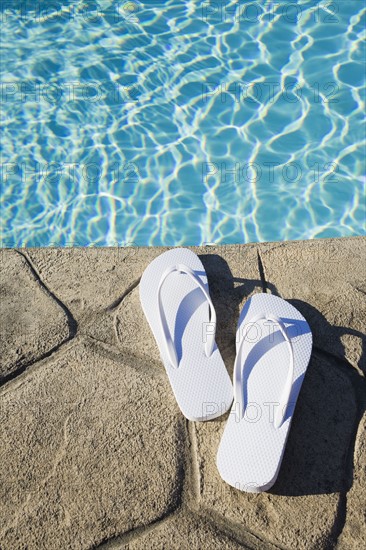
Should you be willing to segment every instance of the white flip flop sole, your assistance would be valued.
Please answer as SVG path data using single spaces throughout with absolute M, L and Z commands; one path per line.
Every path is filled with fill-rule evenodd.
M 230 408 L 233 398 L 233 390 L 231 381 L 215 341 L 216 315 L 209 294 L 206 272 L 199 258 L 189 249 L 180 248 L 167 251 L 152 261 L 143 274 L 140 284 L 140 298 L 143 310 L 154 335 L 177 402 L 182 412 L 189 420 L 202 421 L 218 417 Z
M 299 311 L 286 301 L 278 297 L 267 294 L 256 294 L 246 303 L 241 313 L 238 325 L 236 342 L 237 352 L 234 369 L 234 403 L 219 446 L 217 457 L 217 466 L 222 479 L 237 489 L 248 492 L 262 492 L 268 490 L 277 479 L 297 399 L 310 358 L 312 347 L 312 335 L 309 325 Z

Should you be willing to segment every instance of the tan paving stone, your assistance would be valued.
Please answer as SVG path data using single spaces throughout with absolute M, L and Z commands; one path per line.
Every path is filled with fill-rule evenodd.
M 64 312 L 69 310 L 78 323 L 76 339 L 61 347 L 51 356 L 6 384 L 1 390 L 0 427 L 0 550 L 71 548 L 88 550 L 105 541 L 128 541 L 132 548 L 170 548 L 183 539 L 189 548 L 242 547 L 264 550 L 273 546 L 285 549 L 327 550 L 333 547 L 340 532 L 338 547 L 343 550 L 365 547 L 365 418 L 357 431 L 352 487 L 347 454 L 353 447 L 360 404 L 355 403 L 364 385 L 366 307 L 365 266 L 366 238 L 194 248 L 205 265 L 218 318 L 217 340 L 230 374 L 234 363 L 236 323 L 243 303 L 264 284 L 269 292 L 277 293 L 300 309 L 311 325 L 316 348 L 300 395 L 278 482 L 268 494 L 245 494 L 226 485 L 219 476 L 214 461 L 226 418 L 203 424 L 186 424 L 174 400 L 155 343 L 139 304 L 138 281 L 147 264 L 166 249 L 33 249 L 25 251 L 49 293 L 22 257 L 11 251 L 2 251 L 2 318 L 7 320 L 3 342 L 7 368 L 20 368 L 48 353 L 70 337 L 70 321 Z M 18 328 L 27 325 L 27 338 L 22 338 Z M 34 320 L 40 321 L 34 333 L 28 330 Z M 22 360 L 16 364 L 19 347 Z M 182 503 L 184 511 L 175 512 Z
M 227 550 L 237 550 L 249 547 L 239 543 L 233 538 L 222 533 L 211 524 L 204 520 L 193 516 L 192 514 L 180 514 L 165 521 L 160 525 L 139 536 L 134 540 L 125 544 L 117 546 L 119 549 L 134 550 L 148 549 L 151 550 L 190 550 L 194 549 Z
M 184 425 L 173 398 L 169 397 L 167 379 L 152 376 L 143 363 L 128 363 L 117 358 L 113 360 L 104 356 L 82 343 L 73 347 L 56 359 L 50 360 L 3 388 L 1 399 L 0 503 L 1 509 L 0 547 L 5 550 L 25 547 L 29 550 L 74 549 L 86 549 L 104 540 L 156 520 L 174 510 L 179 503 L 184 455 Z
M 1 250 L 0 255 L 0 293 L 1 307 L 0 330 L 0 354 L 1 358 L 0 371 L 0 378 L 5 378 L 46 354 L 68 339 L 72 330 L 65 312 L 50 294 L 39 284 L 26 261 L 20 254 L 11 250 Z
M 347 516 L 345 525 L 340 538 L 338 546 L 339 550 L 357 549 L 366 548 L 366 413 L 365 413 L 359 427 L 355 446 L 353 484 L 347 496 Z
M 108 307 L 121 298 L 130 285 L 140 277 L 144 269 L 157 254 L 167 249 L 148 248 L 134 249 L 128 248 L 71 248 L 57 249 L 53 248 L 30 249 L 26 252 L 36 267 L 41 277 L 75 315 L 78 320 L 87 319 L 94 314 Z

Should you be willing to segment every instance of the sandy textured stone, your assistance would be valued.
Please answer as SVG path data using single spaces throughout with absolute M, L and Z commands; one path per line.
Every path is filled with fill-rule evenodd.
M 80 332 L 110 344 L 118 344 L 130 352 L 155 359 L 160 357 L 145 319 L 139 303 L 138 289 L 129 292 L 138 282 L 149 262 L 169 248 L 101 248 L 29 249 L 27 253 L 37 269 L 42 279 L 58 296 L 69 309 L 78 322 Z M 255 291 L 260 291 L 261 285 L 257 256 L 257 245 L 216 247 L 218 246 L 192 247 L 194 251 L 200 255 L 208 274 L 211 292 L 218 315 L 217 341 L 221 349 L 231 347 L 235 337 L 236 324 L 241 303 Z M 134 335 L 132 342 L 130 335 Z
M 217 341 L 230 373 L 234 362 L 236 324 L 243 304 L 252 294 L 266 290 L 290 300 L 309 319 L 316 348 L 303 385 L 278 481 L 268 494 L 245 494 L 226 485 L 219 476 L 214 462 L 226 417 L 207 423 L 187 423 L 178 410 L 154 341 L 139 303 L 138 281 L 149 262 L 167 249 L 33 249 L 24 251 L 39 275 L 40 282 L 26 261 L 16 252 L 3 251 L 1 280 L 3 333 L 2 344 L 7 368 L 21 368 L 57 349 L 54 354 L 5 384 L 1 391 L 0 426 L 0 550 L 46 550 L 61 549 L 90 550 L 102 543 L 102 548 L 225 548 L 330 550 L 337 543 L 340 550 L 365 547 L 365 418 L 358 428 L 353 473 L 349 459 L 355 441 L 364 385 L 366 307 L 365 264 L 366 238 L 193 248 L 205 265 L 218 318 Z
M 4 550 L 24 548 L 28 550 L 83 549 L 90 548 L 103 540 L 149 523 L 174 510 L 180 499 L 184 433 L 184 425 L 173 398 L 170 398 L 165 377 L 152 377 L 143 364 L 110 359 L 81 343 L 9 384 L 3 389 L 1 399 L 0 503 L 1 507 L 0 548 Z
M 159 525 L 126 544 L 118 545 L 118 549 L 135 550 L 147 549 L 152 550 L 190 550 L 194 549 L 221 550 L 237 550 L 249 547 L 239 543 L 233 537 L 229 537 L 221 532 L 211 524 L 188 513 L 189 514 L 180 514 L 170 518 Z
M 288 300 L 300 310 L 310 323 L 314 338 L 314 345 L 342 359 L 346 358 L 355 367 L 366 371 L 366 338 L 365 334 L 366 318 L 366 237 L 345 239 L 322 240 L 261 245 L 261 256 L 264 264 L 266 280 L 270 282 L 273 292 Z
M 37 280 L 26 261 L 18 252 L 3 249 L 0 253 L 0 291 L 1 309 L 0 332 L 0 354 L 1 358 L 0 371 L 0 379 L 5 378 L 26 365 L 35 361 L 61 344 L 70 337 L 72 329 L 64 310 Z
M 153 258 L 168 248 L 133 248 L 127 247 L 111 248 L 71 248 L 57 249 L 53 248 L 29 249 L 27 253 L 39 272 L 42 279 L 59 297 L 72 313 L 78 323 L 79 332 L 90 336 L 100 341 L 113 345 L 118 345 L 118 337 L 116 329 L 115 310 L 120 302 L 138 282 L 144 270 Z M 134 319 L 129 319 L 127 323 L 132 323 Z
M 345 525 L 340 538 L 338 546 L 339 550 L 357 549 L 366 548 L 366 413 L 365 413 L 359 427 L 356 441 L 354 457 L 354 471 L 352 487 L 347 496 L 347 516 Z
M 43 281 L 47 283 L 77 318 L 83 320 L 98 312 L 107 308 L 120 299 L 132 283 L 139 279 L 144 269 L 155 256 L 166 249 L 143 248 L 127 248 L 71 248 L 57 249 L 53 248 L 29 249 L 27 253 L 37 268 Z
M 286 548 L 299 548 L 316 550 L 320 548 L 327 548 L 333 541 L 333 528 L 337 517 L 339 500 L 345 477 L 345 459 L 352 436 L 357 410 L 353 388 L 346 374 L 332 363 L 313 357 L 301 390 L 284 458 L 278 480 L 269 493 L 249 494 L 230 487 L 221 480 L 216 467 L 215 460 L 217 449 L 225 424 L 225 419 L 204 424 L 195 423 L 197 441 L 200 491 L 199 505 L 221 515 L 225 519 L 238 523 L 264 540 Z
M 112 345 L 118 344 L 115 316 L 115 310 L 120 302 L 133 286 L 137 284 L 144 270 L 153 258 L 168 248 L 132 248 L 128 246 L 112 248 L 84 248 L 80 247 L 59 249 L 53 248 L 30 249 L 26 252 L 36 267 L 42 279 L 59 297 L 72 313 L 78 323 L 79 334 L 88 335 L 99 341 Z M 129 319 L 127 323 L 132 323 L 134 319 Z

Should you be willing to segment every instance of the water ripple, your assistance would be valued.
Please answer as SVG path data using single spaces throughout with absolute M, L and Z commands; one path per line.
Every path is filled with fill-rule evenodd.
M 2 156 L 2 239 L 5 246 L 39 246 L 77 244 L 193 245 L 207 242 L 228 243 L 357 235 L 365 232 L 365 28 L 366 10 L 362 1 L 336 2 L 301 0 L 289 3 L 227 1 L 223 3 L 184 1 L 127 2 L 96 1 L 89 7 L 83 2 L 38 3 L 38 14 L 35 5 L 17 0 L 3 8 L 1 29 L 4 64 L 1 71 L 4 130 Z

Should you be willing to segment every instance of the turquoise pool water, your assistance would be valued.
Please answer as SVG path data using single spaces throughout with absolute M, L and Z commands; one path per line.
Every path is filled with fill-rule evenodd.
M 339 1 L 249 2 L 151 1 L 145 2 L 15 1 L 1 1 L 1 23 L 3 58 L 1 70 L 4 133 L 2 143 L 2 246 L 123 245 L 194 245 L 206 243 L 235 243 L 359 235 L 365 233 L 365 4 L 363 0 Z

